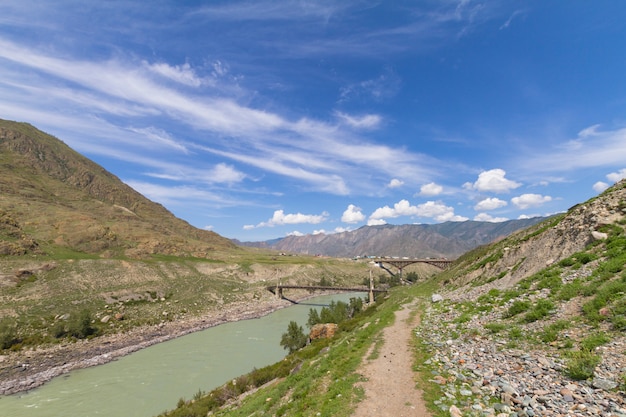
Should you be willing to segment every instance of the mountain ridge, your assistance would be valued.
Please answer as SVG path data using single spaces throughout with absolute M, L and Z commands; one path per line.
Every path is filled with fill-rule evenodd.
M 356 230 L 333 234 L 319 234 L 299 236 L 288 236 L 284 238 L 261 242 L 235 242 L 241 245 L 265 248 L 286 252 L 337 257 L 374 256 L 394 256 L 418 258 L 433 257 L 446 257 L 455 258 L 473 248 L 493 242 L 521 229 L 531 226 L 545 220 L 543 216 L 529 219 L 514 220 L 498 223 L 472 221 L 460 222 L 447 222 L 436 224 L 419 224 L 364 226 Z

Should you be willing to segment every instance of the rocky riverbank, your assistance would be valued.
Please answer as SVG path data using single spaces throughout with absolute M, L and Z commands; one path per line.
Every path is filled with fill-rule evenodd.
M 88 340 L 81 340 L 74 343 L 66 343 L 38 349 L 15 352 L 0 356 L 0 395 L 8 395 L 35 388 L 56 377 L 76 369 L 85 368 L 106 363 L 149 346 L 225 323 L 261 317 L 279 309 L 292 305 L 291 301 L 274 299 L 255 303 L 233 303 L 218 311 L 212 311 L 203 316 L 170 322 L 164 322 L 159 325 L 140 327 L 126 333 L 102 336 Z M 299 302 L 312 296 L 298 298 Z

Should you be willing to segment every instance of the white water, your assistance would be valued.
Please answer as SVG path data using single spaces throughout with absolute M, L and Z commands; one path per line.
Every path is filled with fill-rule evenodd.
M 64 376 L 57 377 L 43 386 L 28 392 L 7 396 L 0 396 L 0 417 L 150 417 L 169 409 L 173 409 L 180 398 L 191 399 L 198 390 L 209 391 L 238 376 L 281 360 L 286 352 L 279 344 L 281 336 L 286 330 L 289 321 L 294 320 L 306 330 L 305 326 L 310 308 L 329 304 L 333 300 L 347 301 L 352 297 L 360 297 L 364 295 L 351 293 L 317 297 L 304 302 L 275 312 L 261 318 L 224 324 L 149 347 L 104 365 L 74 371 Z

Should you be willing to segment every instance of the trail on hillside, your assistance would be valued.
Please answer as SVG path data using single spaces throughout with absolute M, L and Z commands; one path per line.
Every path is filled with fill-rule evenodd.
M 400 310 L 396 311 L 394 323 L 383 331 L 383 344 L 377 357 L 362 364 L 359 372 L 367 380 L 359 384 L 365 390 L 365 398 L 358 406 L 354 414 L 355 417 L 383 417 L 387 416 L 402 417 L 430 416 L 423 400 L 421 391 L 415 388 L 415 374 L 412 370 L 413 358 L 411 346 L 411 336 L 413 328 L 418 324 L 418 320 L 410 315 L 413 304 L 403 306 Z

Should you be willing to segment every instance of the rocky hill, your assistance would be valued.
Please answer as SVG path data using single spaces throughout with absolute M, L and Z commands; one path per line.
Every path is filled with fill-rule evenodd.
M 233 243 L 212 232 L 198 229 L 179 219 L 162 206 L 147 199 L 101 167 L 73 150 L 59 140 L 38 130 L 29 124 L 0 120 L 0 228 L 0 255 L 15 255 L 69 250 L 108 257 L 120 255 L 131 257 L 142 257 L 154 254 L 181 255 L 204 257 L 217 250 L 236 248 Z
M 438 257 L 455 258 L 472 249 L 501 239 L 518 230 L 529 227 L 545 219 L 538 217 L 533 219 L 514 220 L 498 223 L 470 221 L 462 222 L 448 222 L 437 224 L 422 224 L 365 226 L 353 231 L 334 234 L 321 234 L 301 236 L 292 236 L 265 242 L 236 242 L 243 245 L 268 248 L 285 252 L 337 257 L 372 256 L 405 256 L 413 258 Z

